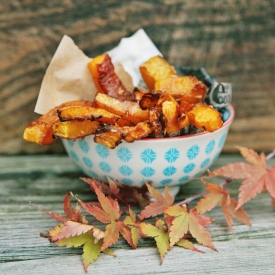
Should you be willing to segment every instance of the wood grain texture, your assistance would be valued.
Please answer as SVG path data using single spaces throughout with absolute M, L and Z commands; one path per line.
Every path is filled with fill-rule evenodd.
M 275 26 L 274 22 L 275 12 L 275 2 L 257 0 L 201 1 L 197 0 L 191 1 L 169 0 L 138 1 L 122 0 L 91 1 L 51 0 L 46 2 L 33 0 L 7 1 L 1 0 L 0 5 L 0 112 L 0 154 L 43 153 L 64 153 L 61 143 L 43 147 L 23 141 L 22 134 L 25 127 L 38 116 L 33 112 L 44 73 L 62 37 L 66 34 L 73 38 L 76 44 L 89 56 L 93 57 L 115 47 L 123 37 L 132 35 L 138 28 L 143 28 L 168 61 L 175 65 L 203 67 L 220 81 L 231 82 L 233 87 L 233 104 L 236 110 L 236 117 L 224 148 L 224 152 L 235 152 L 235 145 L 249 146 L 259 151 L 269 151 L 275 147 L 275 89 L 274 85 L 275 65 Z
M 1 275 L 18 274 L 34 275 L 39 274 L 47 275 L 64 274 L 85 274 L 81 262 L 81 249 L 76 248 L 68 249 L 51 244 L 45 239 L 38 236 L 40 232 L 46 232 L 58 223 L 37 209 L 30 206 L 29 202 L 46 210 L 62 214 L 62 203 L 66 192 L 71 191 L 84 201 L 90 201 L 94 200 L 94 195 L 87 192 L 87 185 L 78 178 L 83 175 L 67 156 L 57 156 L 41 155 L 39 156 L 12 156 L 0 157 L 0 265 Z M 266 192 L 249 201 L 244 207 L 252 224 L 251 228 L 234 220 L 233 228 L 234 232 L 229 231 L 221 210 L 217 207 L 207 214 L 215 220 L 208 228 L 218 252 L 195 245 L 206 253 L 198 253 L 175 247 L 165 257 L 163 264 L 159 266 L 159 256 L 156 248 L 151 239 L 141 241 L 138 249 L 134 250 L 121 240 L 113 247 L 116 258 L 105 255 L 101 255 L 98 260 L 90 266 L 88 274 L 201 274 L 248 274 L 252 275 L 265 274 L 274 274 L 274 259 L 275 217 L 270 205 L 270 197 Z M 201 182 L 193 181 L 182 186 L 181 190 L 177 197 L 177 202 L 203 191 Z M 213 169 L 226 164 L 244 160 L 238 155 L 221 155 Z M 231 184 L 229 190 L 232 196 L 236 198 L 239 183 Z M 271 159 L 268 165 L 275 165 L 275 160 Z

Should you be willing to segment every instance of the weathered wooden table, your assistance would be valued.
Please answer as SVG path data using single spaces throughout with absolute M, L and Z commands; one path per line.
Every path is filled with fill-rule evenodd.
M 75 274 L 84 274 L 81 259 L 81 249 L 68 249 L 51 244 L 45 239 L 39 236 L 39 232 L 45 232 L 59 223 L 38 210 L 30 206 L 29 202 L 50 211 L 62 213 L 62 204 L 65 193 L 71 191 L 78 195 L 83 200 L 90 201 L 92 195 L 87 192 L 88 188 L 86 184 L 78 178 L 83 175 L 67 156 L 43 155 L 39 156 L 18 156 L 0 157 L 0 271 L 1 275 L 10 274 Z M 266 192 L 249 201 L 244 207 L 249 216 L 252 226 L 251 228 L 236 221 L 233 226 L 234 233 L 229 231 L 219 207 L 206 214 L 216 220 L 208 228 L 218 252 L 199 246 L 205 253 L 198 253 L 175 247 L 166 256 L 162 265 L 159 265 L 159 254 L 152 242 L 142 242 L 139 248 L 135 250 L 131 249 L 124 241 L 119 241 L 113 248 L 116 258 L 105 255 L 101 255 L 98 260 L 89 267 L 88 274 L 245 274 L 275 274 L 275 267 L 274 263 L 275 255 L 275 216 L 270 204 L 270 197 Z M 203 187 L 197 182 L 190 182 L 182 187 L 177 199 L 182 199 L 198 193 Z M 242 157 L 235 155 L 222 155 L 216 162 L 215 167 L 237 161 L 243 161 Z M 238 184 L 232 184 L 230 191 L 233 196 L 237 193 Z M 275 165 L 275 160 L 271 159 L 268 164 Z

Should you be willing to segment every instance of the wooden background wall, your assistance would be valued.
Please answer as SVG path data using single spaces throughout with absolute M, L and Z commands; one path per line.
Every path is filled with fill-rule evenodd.
M 270 152 L 275 146 L 275 1 L 257 0 L 191 0 L 155 0 L 151 1 L 109 0 L 102 1 L 94 0 L 28 0 L 12 1 L 0 0 L 0 150 L 0 154 L 51 153 L 61 153 L 65 151 L 59 142 L 51 146 L 40 146 L 26 142 L 21 138 L 25 126 L 38 117 L 33 112 L 44 73 L 63 35 L 68 34 L 88 56 L 92 57 L 102 53 L 116 46 L 122 37 L 132 35 L 138 28 L 143 28 L 167 60 L 172 64 L 198 67 L 203 66 L 220 81 L 231 82 L 233 86 L 233 104 L 236 110 L 236 118 L 231 129 L 223 152 L 236 152 L 235 145 L 248 146 L 256 150 Z

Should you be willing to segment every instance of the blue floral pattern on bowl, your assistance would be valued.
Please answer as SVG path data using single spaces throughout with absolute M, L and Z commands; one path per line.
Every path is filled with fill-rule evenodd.
M 148 149 L 144 150 L 141 154 L 141 158 L 145 163 L 149 164 L 153 162 L 157 157 L 157 154 L 151 149 Z

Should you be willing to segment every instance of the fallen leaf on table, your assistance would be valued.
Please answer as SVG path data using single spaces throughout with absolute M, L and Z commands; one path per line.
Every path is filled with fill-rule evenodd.
M 80 178 L 84 181 L 89 185 L 91 190 L 94 192 L 93 184 L 94 184 L 105 194 L 117 199 L 121 202 L 125 203 L 126 204 L 136 204 L 140 206 L 140 207 L 144 207 L 145 205 L 149 204 L 150 200 L 148 194 L 148 190 L 146 185 L 145 184 L 140 187 L 130 185 L 117 182 L 108 178 L 108 184 L 103 183 L 94 179 L 88 178 Z
M 262 191 L 267 190 L 273 199 L 275 198 L 275 166 L 268 168 L 267 166 L 266 159 L 264 153 L 258 154 L 253 150 L 245 147 L 238 147 L 242 155 L 249 163 L 239 162 L 226 165 L 221 168 L 215 170 L 207 176 L 214 177 L 225 177 L 233 179 L 244 179 L 241 184 L 239 191 L 238 204 L 236 205 L 236 209 L 239 209 L 242 205 L 262 192 Z
M 236 211 L 237 201 L 230 197 L 229 191 L 225 191 L 223 187 L 213 183 L 208 183 L 204 182 L 205 187 L 208 192 L 203 198 L 201 198 L 196 207 L 197 213 L 202 214 L 211 210 L 217 205 L 219 204 L 223 212 L 230 230 L 233 231 L 232 225 L 233 223 L 231 216 L 235 217 L 238 220 L 251 227 L 251 224 L 245 211 L 240 207 Z
M 153 217 L 164 212 L 167 207 L 171 206 L 174 202 L 174 197 L 170 195 L 168 185 L 166 185 L 164 191 L 164 195 L 161 194 L 160 191 L 152 187 L 150 184 L 146 183 L 148 190 L 152 196 L 156 201 L 151 203 L 144 208 L 140 214 L 139 218 L 142 220 L 146 218 Z
M 204 228 L 205 225 L 210 223 L 211 219 L 205 216 L 198 214 L 194 208 L 188 210 L 186 205 L 173 205 L 165 210 L 164 214 L 169 216 L 173 218 L 171 226 L 169 228 L 170 248 L 174 245 L 188 233 L 189 233 L 201 244 L 206 247 L 216 250 L 211 240 L 211 236 L 209 232 Z
M 151 224 L 142 222 L 140 225 L 140 228 L 143 234 L 147 237 L 151 237 L 155 239 L 160 255 L 160 260 L 162 264 L 164 257 L 170 248 L 169 237 L 168 230 L 163 220 L 159 219 L 157 219 L 155 226 Z
M 125 217 L 124 221 L 123 221 L 126 227 L 131 229 L 129 230 L 123 230 L 125 231 L 124 236 L 122 230 L 121 233 L 123 235 L 125 239 L 127 238 L 128 243 L 134 248 L 136 248 L 138 244 L 139 240 L 141 236 L 140 227 L 140 222 L 136 220 L 136 215 L 132 210 L 130 207 L 129 211 L 129 215 Z

